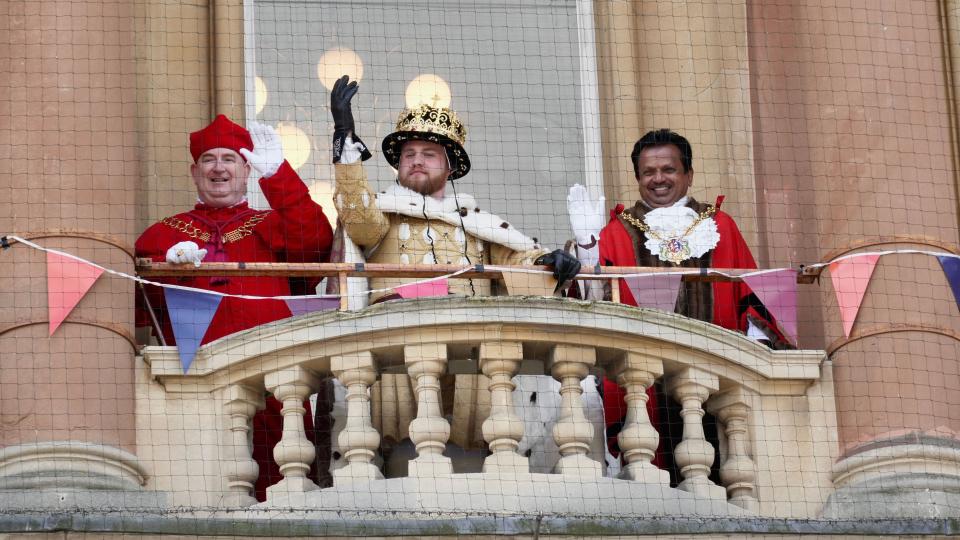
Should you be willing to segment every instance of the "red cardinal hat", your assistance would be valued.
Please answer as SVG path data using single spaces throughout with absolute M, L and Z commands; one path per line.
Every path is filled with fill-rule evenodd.
M 190 134 L 190 151 L 195 163 L 203 153 L 213 148 L 227 148 L 238 153 L 242 147 L 252 151 L 254 147 L 250 134 L 246 129 L 230 120 L 222 114 L 216 117 L 214 121 L 202 129 Z

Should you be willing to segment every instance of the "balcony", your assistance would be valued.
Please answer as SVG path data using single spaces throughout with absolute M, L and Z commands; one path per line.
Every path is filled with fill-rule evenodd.
M 831 365 L 823 351 L 772 351 L 734 332 L 672 314 L 620 305 L 536 297 L 442 297 L 386 302 L 356 312 L 328 311 L 287 319 L 229 336 L 201 348 L 187 374 L 183 373 L 175 347 L 146 347 L 138 364 L 137 445 L 146 491 L 164 493 L 166 507 L 201 510 L 230 509 L 233 516 L 364 515 L 463 515 L 711 517 L 762 516 L 780 518 L 814 518 L 832 492 L 831 469 L 837 450 Z M 332 376 L 346 389 L 345 412 L 332 442 L 340 458 L 333 468 L 333 486 L 321 490 L 306 475 L 316 451 L 304 434 L 302 402 Z M 619 439 L 625 465 L 616 479 L 596 457 L 603 433 L 588 418 L 580 383 L 589 374 L 605 374 L 626 388 L 629 413 Z M 268 489 L 267 501 L 258 505 L 250 493 L 257 474 L 249 443 L 251 420 L 268 390 L 284 404 L 283 438 L 273 452 L 285 478 Z M 558 450 L 555 464 L 517 451 L 525 441 L 524 407 L 532 407 L 514 389 L 517 374 L 553 376 L 558 391 L 537 401 L 559 403 L 548 435 Z M 679 486 L 671 489 L 667 473 L 651 465 L 658 437 L 646 413 L 647 388 L 657 380 L 682 405 L 683 439 L 673 452 L 684 476 Z M 404 477 L 385 478 L 375 459 L 387 431 L 407 433 L 417 448 Z M 487 440 L 481 464 L 472 470 L 443 454 L 449 441 Z M 721 486 L 708 479 L 715 451 L 704 435 L 702 419 L 706 410 L 718 417 Z M 439 377 L 457 373 L 453 415 L 442 415 Z M 410 376 L 410 394 L 381 382 L 400 374 Z

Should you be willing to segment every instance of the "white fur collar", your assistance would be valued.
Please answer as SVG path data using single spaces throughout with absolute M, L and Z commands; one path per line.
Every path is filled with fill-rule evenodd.
M 538 244 L 498 216 L 479 210 L 474 199 L 470 194 L 458 194 L 456 198 L 452 196 L 446 196 L 442 199 L 425 196 L 394 183 L 385 192 L 377 193 L 377 207 L 383 212 L 394 213 L 416 218 L 423 218 L 425 213 L 428 219 L 436 219 L 456 227 L 461 226 L 461 221 L 466 232 L 483 240 L 505 246 L 516 251 L 526 251 L 539 248 Z M 459 208 L 466 208 L 465 216 L 460 215 Z

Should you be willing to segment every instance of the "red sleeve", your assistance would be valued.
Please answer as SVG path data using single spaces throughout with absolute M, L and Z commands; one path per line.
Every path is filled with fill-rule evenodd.
M 622 205 L 618 205 L 611 213 L 611 220 L 601 232 L 599 242 L 599 261 L 602 266 L 636 266 L 636 259 L 632 241 L 620 220 L 615 217 L 623 209 Z M 621 303 L 634 306 L 637 304 L 624 280 L 619 280 L 620 298 Z
M 321 207 L 311 199 L 308 188 L 289 164 L 285 160 L 278 172 L 269 178 L 260 178 L 260 186 L 273 211 L 256 230 L 285 262 L 327 262 L 333 237 L 332 228 Z
M 733 219 L 726 213 L 718 211 L 714 217 L 720 237 L 720 241 L 711 256 L 711 266 L 718 269 L 727 268 L 750 269 L 756 268 L 756 264 L 744 239 Z M 742 283 L 730 282 L 715 282 L 713 286 L 714 292 L 714 324 L 730 329 L 746 332 L 746 323 L 745 318 L 739 316 L 738 309 L 742 299 L 749 293 L 749 289 Z
M 736 329 L 746 333 L 748 314 L 757 320 L 764 321 L 782 340 L 787 341 L 777 328 L 775 319 L 767 313 L 761 313 L 753 307 L 746 307 L 746 300 L 753 292 L 744 282 L 716 282 L 714 286 L 714 323 L 729 329 Z M 756 269 L 757 265 L 742 235 L 733 219 L 725 212 L 717 212 L 715 218 L 721 240 L 714 252 L 711 265 L 715 268 Z

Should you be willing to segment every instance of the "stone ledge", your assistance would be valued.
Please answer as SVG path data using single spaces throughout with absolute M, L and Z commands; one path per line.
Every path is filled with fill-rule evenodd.
M 0 534 L 5 533 L 57 533 L 56 538 L 64 538 L 63 533 L 97 534 L 101 537 L 128 534 L 159 536 L 168 535 L 184 535 L 198 539 L 228 536 L 235 540 L 271 537 L 394 537 L 404 535 L 444 537 L 518 536 L 539 537 L 628 535 L 689 538 L 692 533 L 699 538 L 728 538 L 732 535 L 775 534 L 785 538 L 816 534 L 822 537 L 852 535 L 863 537 L 888 538 L 895 535 L 960 535 L 960 521 L 947 519 L 871 520 L 812 520 L 749 518 L 652 517 L 643 519 L 625 519 L 607 516 L 560 515 L 440 515 L 385 512 L 357 514 L 326 511 L 309 512 L 297 517 L 272 517 L 272 511 L 259 518 L 241 517 L 229 511 L 193 512 L 172 511 L 168 513 L 40 513 L 0 514 Z
M 508 514 L 523 513 L 535 515 L 608 515 L 624 518 L 644 518 L 654 516 L 722 517 L 751 515 L 745 510 L 721 500 L 710 499 L 661 485 L 600 477 L 580 479 L 558 474 L 524 474 L 469 473 L 431 478 L 408 477 L 353 483 L 310 492 L 276 496 L 267 502 L 250 508 L 251 513 L 271 509 L 274 516 L 295 515 L 314 510 L 329 509 L 356 513 L 387 511 L 406 513 L 467 514 Z

